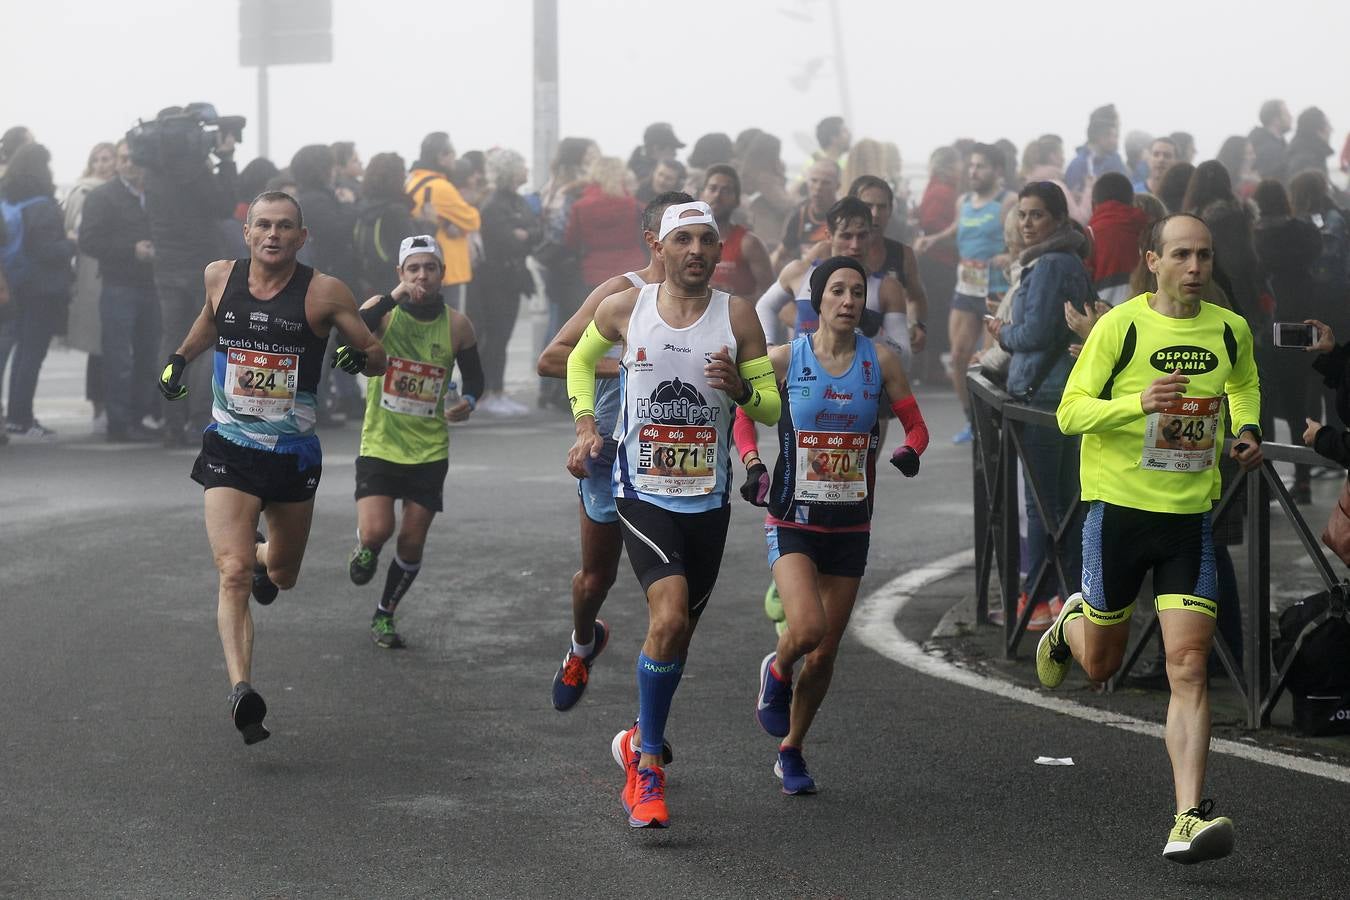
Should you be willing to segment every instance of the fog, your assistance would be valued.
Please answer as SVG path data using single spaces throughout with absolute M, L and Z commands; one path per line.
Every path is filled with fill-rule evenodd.
M 1339 0 L 1284 0 L 1278 4 L 1217 0 L 1171 4 L 1093 4 L 1056 0 L 1018 5 L 984 0 L 949 3 L 838 0 L 854 136 L 895 141 L 911 170 L 934 148 L 959 136 L 1011 139 L 1020 146 L 1042 132 L 1060 133 L 1070 148 L 1082 142 L 1090 109 L 1114 101 L 1122 130 L 1192 131 L 1201 159 L 1212 157 L 1225 136 L 1250 130 L 1263 99 L 1282 96 L 1294 112 L 1319 104 L 1331 119 L 1339 149 L 1350 114 L 1345 43 L 1350 34 L 1350 4 Z M 649 121 L 668 120 L 688 145 L 706 131 L 736 132 L 751 124 L 782 136 L 790 172 L 811 147 L 814 122 L 842 111 L 828 0 L 767 0 L 714 4 L 621 0 L 560 0 L 560 134 L 593 137 L 607 154 L 627 157 Z M 531 0 L 421 4 L 333 0 L 333 63 L 271 68 L 271 158 L 283 165 L 302 144 L 354 139 L 363 157 L 393 149 L 411 163 L 424 132 L 446 129 L 460 151 L 504 145 L 532 155 L 532 51 Z M 238 66 L 238 4 L 229 1 L 133 0 L 116 4 L 72 0 L 26 3 L 2 0 L 6 29 L 4 127 L 24 123 L 52 150 L 58 182 L 74 180 L 94 142 L 114 139 L 164 106 L 202 99 L 250 120 L 238 158 L 243 162 L 258 154 L 256 71 Z

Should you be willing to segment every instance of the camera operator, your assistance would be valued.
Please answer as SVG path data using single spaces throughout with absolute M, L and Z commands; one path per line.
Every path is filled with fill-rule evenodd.
M 234 129 L 221 127 L 213 133 L 204 126 L 216 123 L 215 109 L 200 103 L 184 108 L 171 107 L 161 111 L 154 124 L 166 130 L 161 159 L 140 161 L 145 167 L 145 206 L 150 225 L 150 239 L 154 247 L 154 281 L 161 309 L 162 336 L 161 358 L 174 352 L 181 335 L 186 333 L 201 311 L 203 300 L 202 272 L 207 265 L 225 255 L 219 222 L 234 214 L 237 172 L 233 157 L 242 122 Z M 210 360 L 189 366 L 183 380 L 189 387 L 189 402 L 167 406 L 162 441 L 168 447 L 187 446 L 197 440 L 197 433 L 211 420 Z M 189 129 L 194 119 L 198 142 L 169 140 L 169 126 Z M 190 426 L 195 430 L 191 438 L 185 433 Z

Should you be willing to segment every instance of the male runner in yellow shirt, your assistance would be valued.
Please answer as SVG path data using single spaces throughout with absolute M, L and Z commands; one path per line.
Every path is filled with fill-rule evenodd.
M 1163 856 L 1188 864 L 1226 856 L 1234 846 L 1233 823 L 1226 817 L 1209 818 L 1214 803 L 1201 799 L 1210 735 L 1207 665 L 1219 602 L 1209 510 L 1221 493 L 1218 466 L 1225 417 L 1239 440 L 1230 453 L 1245 471 L 1262 464 L 1259 422 L 1259 382 L 1249 329 L 1242 317 L 1201 299 L 1214 267 L 1210 230 L 1196 216 L 1166 216 L 1152 228 L 1146 263 L 1158 282 L 1156 293 L 1144 293 L 1106 313 L 1092 331 L 1069 378 L 1056 417 L 1065 435 L 1081 434 L 1081 497 L 1091 503 L 1083 531 L 1083 592 L 1072 596 L 1037 647 L 1037 676 L 1047 688 L 1060 685 L 1074 657 L 1092 681 L 1106 681 L 1120 668 L 1126 648 L 1134 599 L 1150 569 L 1166 651 L 1171 694 L 1164 736 L 1173 770 L 1177 814 Z

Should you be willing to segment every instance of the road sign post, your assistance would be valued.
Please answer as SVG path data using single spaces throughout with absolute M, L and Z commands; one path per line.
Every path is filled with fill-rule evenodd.
M 257 67 L 259 156 L 267 156 L 269 152 L 269 66 L 311 63 L 327 63 L 332 61 L 332 0 L 239 0 L 239 42 L 240 66 Z

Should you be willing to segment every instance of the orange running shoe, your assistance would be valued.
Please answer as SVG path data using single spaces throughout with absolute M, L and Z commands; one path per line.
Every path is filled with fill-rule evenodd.
M 664 770 L 659 766 L 637 769 L 632 805 L 629 815 L 629 826 L 636 828 L 663 828 L 669 825 L 669 816 L 665 800 L 665 781 Z
M 637 782 L 638 764 L 640 757 L 639 751 L 633 748 L 633 737 L 637 727 L 636 723 L 631 728 L 623 730 L 616 734 L 611 743 L 611 751 L 614 759 L 625 772 L 625 783 L 621 793 L 621 801 L 626 813 L 631 813 L 635 801 L 633 798 Z

